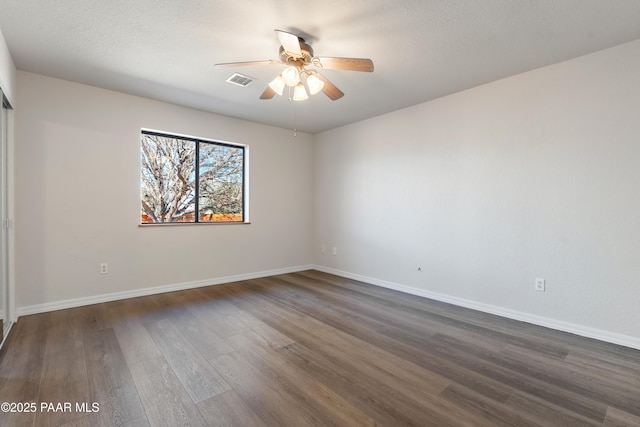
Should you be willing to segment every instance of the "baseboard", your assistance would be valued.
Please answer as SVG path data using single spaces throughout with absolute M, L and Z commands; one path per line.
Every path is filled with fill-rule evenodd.
M 18 316 L 23 316 L 100 303 L 144 296 L 163 293 L 209 286 L 260 278 L 302 271 L 312 269 L 312 265 L 294 266 L 293 267 L 228 276 L 210 279 L 172 284 L 133 290 L 65 300 L 27 306 L 17 308 L 17 312 Z
M 429 291 L 365 276 L 314 264 L 313 269 L 323 272 L 402 292 L 427 298 L 499 316 L 569 333 L 631 348 L 640 350 L 640 339 L 624 335 L 548 318 L 505 308 Z
M 348 272 L 318 265 L 305 265 L 292 267 L 196 281 L 160 286 L 72 299 L 21 307 L 17 308 L 17 316 L 22 316 L 106 302 L 176 291 L 253 279 L 297 272 L 312 269 L 378 286 L 475 310 L 537 325 L 631 348 L 640 350 L 640 339 L 624 335 L 540 316 L 443 294 L 433 292 L 379 279 Z

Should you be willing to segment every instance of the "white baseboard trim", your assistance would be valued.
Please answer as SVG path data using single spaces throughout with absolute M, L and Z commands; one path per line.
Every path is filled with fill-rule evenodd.
M 640 339 L 633 337 L 562 321 L 496 306 L 416 288 L 361 275 L 314 264 L 313 269 L 323 272 L 402 292 L 435 300 L 507 318 L 570 333 L 581 336 L 640 350 Z
M 18 316 L 22 316 L 47 312 L 112 301 L 170 292 L 195 288 L 222 284 L 290 273 L 313 269 L 312 265 L 299 266 L 222 277 L 210 279 L 187 282 L 112 293 L 80 298 L 71 299 L 27 306 L 17 308 L 17 312 Z

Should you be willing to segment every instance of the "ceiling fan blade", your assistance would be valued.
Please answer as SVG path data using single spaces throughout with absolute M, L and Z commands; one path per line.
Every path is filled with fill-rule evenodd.
M 285 52 L 286 52 L 297 57 L 302 57 L 302 53 L 300 47 L 300 42 L 298 36 L 288 32 L 276 29 L 275 31 L 280 42 Z
M 214 67 L 219 68 L 226 67 L 249 66 L 256 66 L 276 64 L 282 64 L 282 61 L 274 60 L 264 60 L 260 61 L 251 61 L 241 62 L 221 63 L 215 64 Z
M 361 58 L 347 58 L 325 57 L 313 57 L 312 62 L 316 67 L 330 69 L 347 70 L 369 72 L 373 72 L 374 68 L 374 65 L 371 59 Z
M 327 79 L 319 73 L 314 73 L 318 78 L 324 82 L 324 85 L 321 91 L 326 95 L 332 100 L 336 100 L 344 96 L 344 93 L 332 83 Z
M 267 86 L 267 87 L 262 94 L 261 93 L 260 99 L 272 99 L 275 95 L 276 93 L 271 87 Z

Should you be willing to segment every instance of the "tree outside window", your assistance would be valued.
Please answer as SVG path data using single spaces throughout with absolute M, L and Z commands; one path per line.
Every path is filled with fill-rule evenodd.
M 243 222 L 245 217 L 244 188 L 245 147 L 236 145 L 144 131 L 141 134 L 141 223 L 202 223 Z

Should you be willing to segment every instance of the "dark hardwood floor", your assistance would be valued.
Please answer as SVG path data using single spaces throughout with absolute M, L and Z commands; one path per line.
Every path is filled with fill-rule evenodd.
M 319 425 L 362 426 L 640 426 L 640 351 L 621 347 L 412 296 L 315 271 L 290 274 L 21 317 L 11 333 L 0 358 L 0 401 L 12 403 L 13 412 L 0 412 L 0 426 L 314 426 Z

